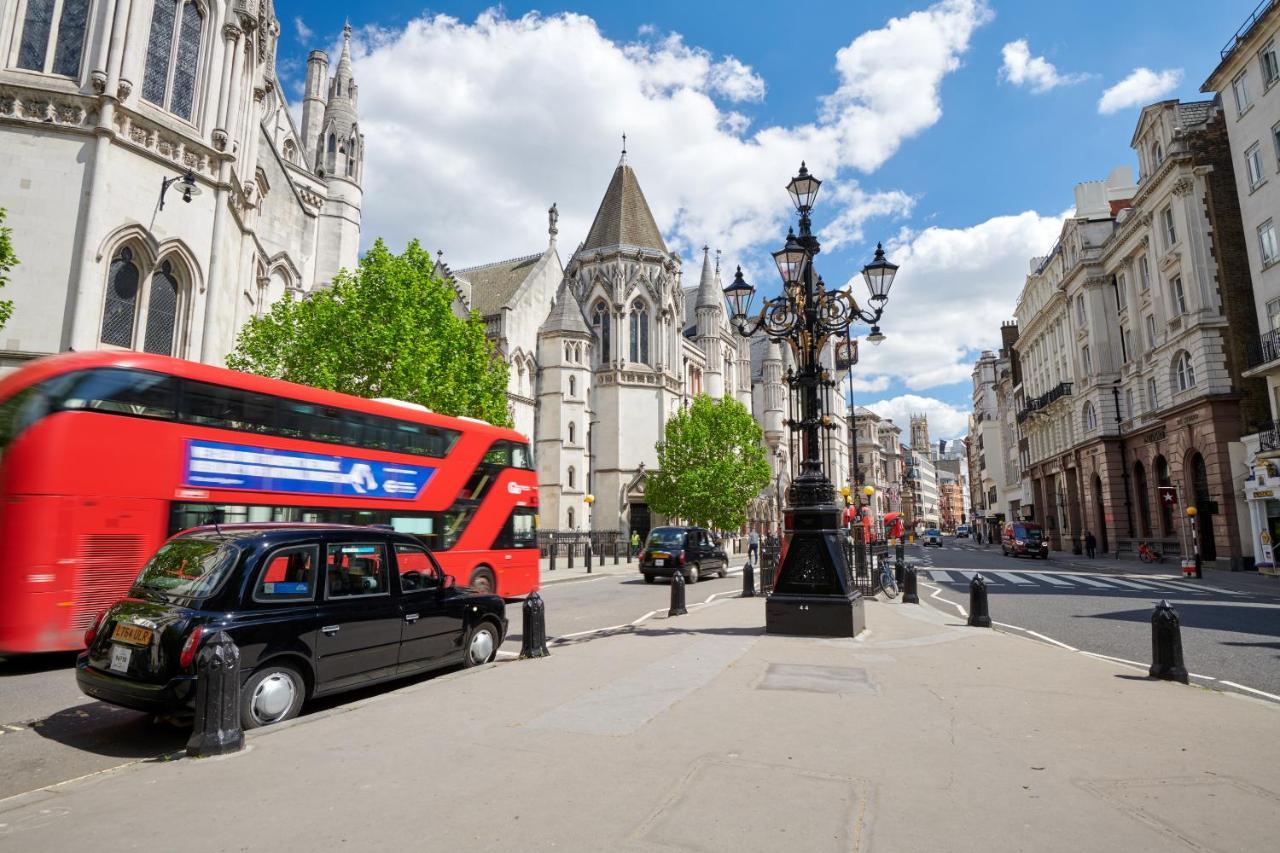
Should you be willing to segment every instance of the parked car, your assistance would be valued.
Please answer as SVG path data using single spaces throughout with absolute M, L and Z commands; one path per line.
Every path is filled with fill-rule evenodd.
M 640 556 L 640 569 L 646 583 L 654 583 L 657 576 L 670 577 L 680 572 L 687 583 L 695 583 L 710 574 L 717 574 L 723 578 L 727 574 L 728 556 L 708 530 L 698 527 L 665 526 L 651 529 Z
M 955 538 L 969 538 L 970 534 L 970 528 L 966 525 L 958 525 L 955 530 Z
M 503 599 L 457 587 L 419 539 L 387 528 L 348 525 L 238 524 L 194 528 L 175 535 L 146 563 L 126 597 L 97 617 L 84 636 L 87 648 L 75 663 L 78 686 L 87 695 L 119 706 L 158 713 L 183 713 L 193 704 L 196 685 L 195 662 L 201 643 L 224 630 L 239 648 L 242 682 L 240 717 L 245 729 L 290 720 L 310 698 L 456 664 L 472 666 L 493 660 L 507 630 Z
M 942 547 L 942 535 L 939 529 L 935 528 L 930 528 L 925 530 L 921 538 L 922 547 L 933 546 L 938 547 Z
M 1027 556 L 1048 559 L 1049 548 L 1040 525 L 1028 522 L 1006 522 L 1002 529 L 1002 553 L 1006 556 Z

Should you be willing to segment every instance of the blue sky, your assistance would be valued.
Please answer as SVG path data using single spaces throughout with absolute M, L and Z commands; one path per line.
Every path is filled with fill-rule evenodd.
M 456 267 L 539 251 L 545 242 L 545 208 L 554 200 L 562 213 L 560 253 L 565 261 L 588 224 L 617 159 L 620 131 L 629 132 L 632 164 L 673 247 L 684 255 L 686 280 L 696 277 L 703 242 L 724 250 L 727 264 L 740 263 L 763 292 L 777 290 L 766 253 L 782 242 L 789 208 L 783 186 L 802 156 L 826 180 L 814 223 L 826 247 L 818 267 L 830 284 L 850 280 L 882 239 L 903 268 L 882 325 L 890 341 L 867 356 L 858 376 L 857 401 L 902 419 L 913 408 L 931 413 L 935 436 L 960 434 L 970 390 L 965 364 L 998 341 L 999 320 L 1010 316 L 1030 257 L 1048 250 L 1077 183 L 1135 163 L 1128 145 L 1143 95 L 1195 100 L 1222 47 L 1256 5 L 1256 0 L 1084 2 L 1059 3 L 946 0 L 910 2 L 684 2 L 539 4 L 508 3 L 488 19 L 489 3 L 385 1 L 374 6 L 276 0 L 283 27 L 279 68 L 295 106 L 307 50 L 335 46 L 345 16 L 356 29 L 355 64 L 367 149 L 364 237 L 384 236 L 395 246 L 416 235 Z M 1136 94 L 1105 114 L 1098 107 L 1103 93 L 1143 67 L 1149 71 L 1129 84 Z

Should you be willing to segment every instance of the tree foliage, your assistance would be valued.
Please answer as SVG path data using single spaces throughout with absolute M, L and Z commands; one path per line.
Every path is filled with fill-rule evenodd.
M 745 523 L 747 504 L 769 483 L 771 471 L 762 441 L 762 430 L 742 404 L 730 398 L 716 401 L 705 395 L 695 397 L 690 407 L 677 413 L 666 423 L 664 440 L 656 445 L 659 470 L 646 476 L 646 494 L 651 507 L 662 514 L 683 519 L 693 524 L 724 530 L 734 529 Z
M 8 282 L 7 272 L 18 263 L 11 241 L 11 231 L 4 223 L 7 212 L 4 208 L 0 208 L 0 288 L 4 287 Z M 0 330 L 4 327 L 12 312 L 13 308 L 12 301 L 0 300 Z
M 314 291 L 303 299 L 282 298 L 266 315 L 252 319 L 239 333 L 235 351 L 226 359 L 230 368 L 368 398 L 387 397 L 418 403 L 442 414 L 476 417 L 496 424 L 509 425 L 506 395 L 508 366 L 485 335 L 485 324 L 477 314 L 461 320 L 452 311 L 456 291 L 438 275 L 432 256 L 413 240 L 401 255 L 391 253 L 380 238 L 361 260 L 356 271 L 341 271 L 329 289 Z

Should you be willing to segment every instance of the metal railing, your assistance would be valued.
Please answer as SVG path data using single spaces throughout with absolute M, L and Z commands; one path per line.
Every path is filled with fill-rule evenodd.
M 1016 417 L 1018 423 L 1020 424 L 1037 411 L 1046 407 L 1061 398 L 1072 394 L 1073 382 L 1061 382 L 1051 390 L 1042 395 L 1029 399 L 1024 409 L 1019 412 Z
M 1280 329 L 1274 329 L 1259 335 L 1258 339 L 1249 343 L 1246 355 L 1247 368 L 1253 368 L 1280 358 Z
M 614 547 L 618 548 L 618 554 L 626 555 L 626 541 L 618 530 L 568 531 L 551 530 L 538 530 L 538 548 L 541 557 L 549 557 L 554 546 L 557 556 L 564 558 L 571 553 L 577 557 L 584 557 L 587 542 L 591 543 L 592 551 L 597 557 L 607 555 L 612 556 Z
M 1245 22 L 1236 32 L 1220 52 L 1220 59 L 1225 60 L 1248 35 L 1251 30 L 1278 0 L 1262 0 Z
M 1280 422 L 1275 421 L 1272 421 L 1257 425 L 1257 433 L 1259 437 L 1260 452 L 1267 452 L 1280 450 Z

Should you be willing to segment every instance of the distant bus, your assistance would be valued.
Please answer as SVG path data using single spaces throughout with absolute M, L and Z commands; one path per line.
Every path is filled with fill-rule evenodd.
M 145 560 L 174 532 L 209 522 L 326 522 L 386 525 L 419 536 L 458 583 L 509 597 L 524 596 L 540 584 L 536 542 L 537 484 L 526 439 L 517 432 L 471 419 L 441 416 L 411 404 L 368 400 L 167 357 L 129 351 L 62 354 L 35 361 L 0 382 L 0 654 L 77 649 L 95 616 L 127 591 Z

